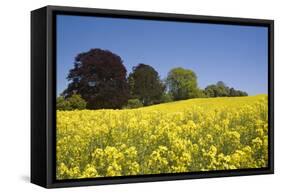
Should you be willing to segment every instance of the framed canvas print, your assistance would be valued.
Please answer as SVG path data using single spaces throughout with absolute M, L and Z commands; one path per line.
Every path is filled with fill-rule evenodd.
M 236 18 L 128 11 L 50 6 L 31 11 L 31 182 L 47 188 L 155 181 L 246 175 L 269 174 L 273 173 L 273 100 L 274 96 L 273 85 L 273 20 Z

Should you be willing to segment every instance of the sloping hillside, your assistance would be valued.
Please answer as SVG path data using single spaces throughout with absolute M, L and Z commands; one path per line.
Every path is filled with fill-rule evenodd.
M 268 96 L 264 94 L 260 94 L 262 95 L 251 96 L 241 97 L 228 97 L 208 98 L 201 98 L 186 100 L 177 101 L 173 102 L 156 105 L 140 108 L 139 109 L 143 110 L 147 110 L 176 111 L 180 111 L 187 108 L 197 106 L 208 109 L 218 108 L 222 106 L 227 107 L 240 106 L 247 105 L 251 105 L 258 102 L 260 100 L 262 100 Z

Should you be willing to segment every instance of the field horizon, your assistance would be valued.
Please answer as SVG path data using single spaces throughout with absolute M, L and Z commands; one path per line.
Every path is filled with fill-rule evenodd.
M 197 98 L 182 100 L 175 101 L 157 104 L 152 105 L 143 107 L 135 108 L 114 109 L 100 109 L 92 110 L 86 109 L 84 110 L 90 111 L 109 110 L 119 111 L 126 110 L 148 110 L 152 109 L 157 110 L 167 110 L 168 107 L 169 109 L 170 110 L 179 111 L 189 105 L 192 106 L 192 103 L 200 104 L 202 105 L 206 105 L 214 103 L 219 103 L 219 104 L 228 102 L 230 106 L 232 104 L 231 102 L 232 100 L 236 101 L 251 103 L 251 101 L 255 101 L 254 98 L 260 98 L 268 96 L 267 94 L 258 94 L 256 95 L 247 96 L 227 97 L 217 97 L 201 98 Z M 68 111 L 77 111 L 75 110 L 65 110 Z
M 163 103 L 158 104 L 144 107 L 138 108 L 135 109 L 140 109 L 144 110 L 146 109 L 148 110 L 152 108 L 155 109 L 159 110 L 163 109 L 163 105 L 166 106 L 165 109 L 170 108 L 169 110 L 179 110 L 185 108 L 178 105 L 183 105 L 187 106 L 188 105 L 192 105 L 192 103 L 205 104 L 203 105 L 210 104 L 215 101 L 217 103 L 223 103 L 227 102 L 225 100 L 233 101 L 231 100 L 240 101 L 244 101 L 250 103 L 253 99 L 254 98 L 261 98 L 269 95 L 265 94 L 257 94 L 259 95 L 246 96 L 228 97 L 218 97 L 200 98 L 196 98 L 184 100 L 180 100 L 171 102 Z

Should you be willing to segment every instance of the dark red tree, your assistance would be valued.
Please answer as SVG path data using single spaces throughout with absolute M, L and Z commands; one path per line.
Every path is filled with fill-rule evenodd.
M 97 49 L 91 49 L 90 51 L 83 53 L 78 54 L 75 59 L 74 68 L 70 70 L 67 78 L 70 82 L 67 88 L 63 93 L 66 98 L 74 94 L 80 94 L 84 100 L 86 100 L 88 109 L 92 109 L 111 108 L 116 109 L 120 108 L 127 103 L 129 92 L 128 84 L 126 80 L 126 69 L 121 58 L 117 55 L 107 50 Z

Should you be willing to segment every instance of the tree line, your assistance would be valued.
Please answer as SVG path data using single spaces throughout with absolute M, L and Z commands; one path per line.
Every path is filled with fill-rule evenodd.
M 194 71 L 180 67 L 171 69 L 165 79 L 161 80 L 157 71 L 150 65 L 141 63 L 133 67 L 132 71 L 127 77 L 127 71 L 121 57 L 109 51 L 96 48 L 89 51 L 78 54 L 75 58 L 74 67 L 69 72 L 67 78 L 69 82 L 68 86 L 57 98 L 57 110 L 89 109 L 109 109 L 134 108 L 167 102 L 196 98 L 239 96 L 248 96 L 246 92 L 234 89 L 227 86 L 224 82 L 220 81 L 215 84 L 208 85 L 205 89 L 199 89 L 197 81 L 197 76 Z

